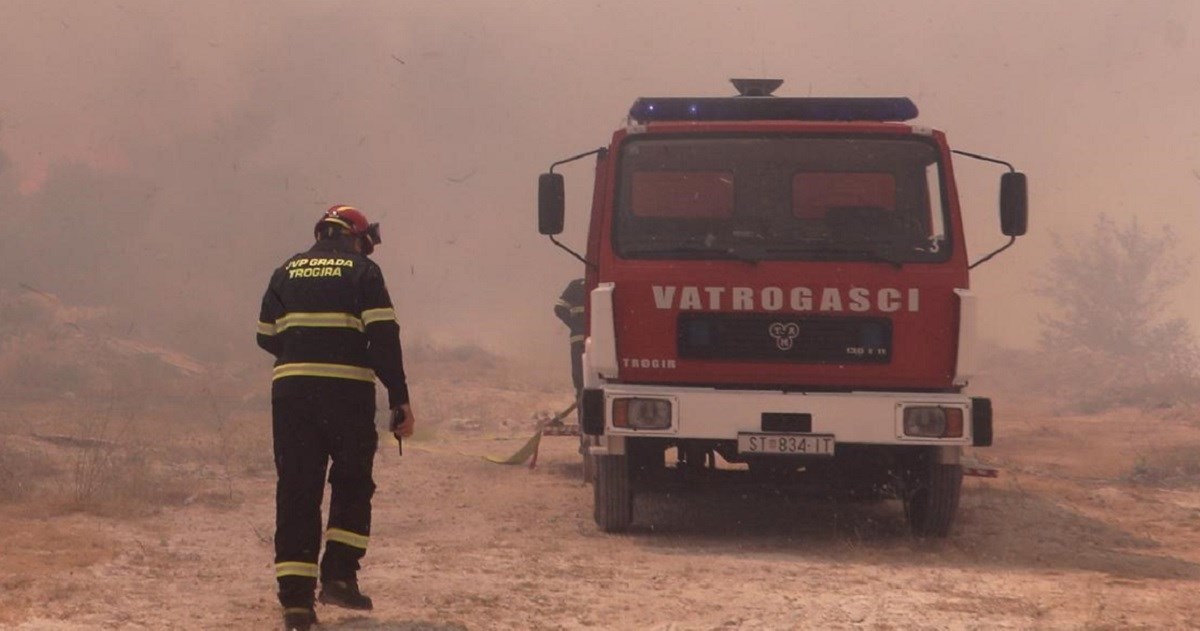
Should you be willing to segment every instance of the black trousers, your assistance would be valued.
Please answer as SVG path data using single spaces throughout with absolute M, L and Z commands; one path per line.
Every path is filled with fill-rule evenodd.
M 570 344 L 572 379 L 575 389 L 577 405 L 581 403 L 580 398 L 582 393 L 583 383 L 583 372 L 582 357 L 585 345 L 583 341 L 577 341 Z M 581 417 L 581 411 L 577 408 L 576 412 L 577 422 Z
M 579 341 L 570 343 L 571 368 L 573 384 L 577 391 L 581 391 L 583 387 L 583 374 L 582 357 L 585 345 L 583 341 Z
M 273 440 L 277 474 L 275 556 L 280 602 L 285 607 L 311 607 L 318 575 L 322 581 L 356 579 L 360 559 L 365 555 L 370 533 L 372 498 L 375 488 L 371 473 L 378 439 L 374 421 L 375 406 L 373 385 L 342 380 L 314 378 L 303 396 L 273 396 Z M 324 555 L 318 560 L 322 539 L 321 506 L 327 471 L 331 492 Z

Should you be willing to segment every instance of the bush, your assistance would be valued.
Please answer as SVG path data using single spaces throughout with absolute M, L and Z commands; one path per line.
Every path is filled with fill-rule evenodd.
M 1185 319 L 1168 316 L 1170 292 L 1187 278 L 1187 261 L 1176 255 L 1176 239 L 1167 227 L 1155 232 L 1144 229 L 1133 217 L 1124 226 L 1101 214 L 1089 233 L 1068 242 L 1055 235 L 1058 252 L 1050 261 L 1038 287 L 1038 293 L 1050 299 L 1054 311 L 1042 315 L 1041 349 L 1050 381 L 1039 386 L 1095 411 L 1118 405 L 1169 405 L 1191 396 L 1199 384 L 1200 352 Z

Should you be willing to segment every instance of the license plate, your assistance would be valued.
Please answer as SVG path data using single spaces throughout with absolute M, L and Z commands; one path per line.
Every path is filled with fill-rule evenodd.
M 831 435 L 809 434 L 775 434 L 753 433 L 738 433 L 738 454 L 772 454 L 833 456 L 835 447 L 835 436 Z

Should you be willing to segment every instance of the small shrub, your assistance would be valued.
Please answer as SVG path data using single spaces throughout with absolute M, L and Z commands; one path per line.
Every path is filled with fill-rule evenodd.
M 26 450 L 10 444 L 5 438 L 0 438 L 0 504 L 26 499 L 46 480 L 55 476 L 55 470 L 47 457 L 35 451 Z
M 1157 486 L 1187 486 L 1200 485 L 1200 444 L 1192 444 L 1177 446 L 1140 455 L 1134 465 L 1128 477 L 1131 481 L 1142 484 Z
M 138 401 L 128 402 L 131 407 L 119 413 L 113 407 L 93 420 L 81 424 L 82 431 L 71 459 L 71 473 L 67 482 L 68 502 L 72 508 L 116 516 L 127 516 L 153 510 L 165 505 L 182 503 L 183 499 L 193 494 L 195 483 L 175 474 L 162 457 L 151 450 L 146 443 L 129 437 L 141 435 L 134 429 L 134 419 L 138 413 Z M 111 422 L 117 415 L 125 420 L 118 423 Z
M 168 505 L 181 505 L 186 498 L 196 494 L 195 485 L 154 460 L 148 450 L 139 446 L 110 443 L 98 443 L 80 450 L 75 459 L 70 484 L 70 506 L 76 509 L 112 516 L 130 516 L 153 511 Z

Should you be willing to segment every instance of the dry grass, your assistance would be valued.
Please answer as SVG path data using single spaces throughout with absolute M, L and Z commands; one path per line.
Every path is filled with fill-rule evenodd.
M 1139 456 L 1128 477 L 1131 481 L 1142 484 L 1156 486 L 1200 486 L 1200 444 L 1187 444 L 1155 450 Z
M 414 439 L 425 439 L 456 423 L 478 426 L 483 432 L 531 431 L 536 425 L 538 416 L 556 412 L 569 405 L 573 396 L 569 373 L 560 374 L 543 366 L 535 366 L 498 356 L 473 345 L 445 347 L 418 342 L 405 350 L 414 410 L 419 422 Z
M 0 410 L 0 502 L 29 501 L 53 511 L 78 511 L 114 517 L 137 517 L 169 507 L 199 502 L 223 508 L 239 505 L 245 479 L 274 476 L 269 399 L 270 381 L 268 365 L 210 370 L 181 384 L 168 374 L 171 387 L 165 388 L 149 374 L 162 368 L 158 362 L 105 364 L 103 390 L 89 385 L 69 394 L 59 388 L 71 380 L 45 372 L 69 364 L 58 357 L 47 359 L 29 388 L 6 398 L 6 406 Z M 484 431 L 522 431 L 534 427 L 537 413 L 567 405 L 570 395 L 569 375 L 531 370 L 475 346 L 442 347 L 419 343 L 405 349 L 418 424 L 415 440 L 429 440 L 458 419 L 476 420 Z M 34 354 L 16 353 L 6 358 L 23 361 Z M 381 405 L 378 421 L 383 430 L 387 412 Z
M 186 498 L 194 494 L 196 489 L 191 480 L 179 475 L 153 456 L 144 446 L 132 443 L 101 445 L 85 448 L 77 453 L 69 486 L 68 507 L 107 516 L 135 516 L 156 511 L 165 506 L 183 504 Z
M 238 492 L 240 479 L 273 474 L 268 411 L 247 409 L 212 399 L 207 406 L 154 402 L 143 396 L 114 395 L 106 401 L 71 399 L 43 402 L 19 402 L 7 409 L 0 419 L 0 502 L 26 501 L 59 512 L 78 511 L 114 517 L 136 517 L 197 501 L 218 506 L 233 506 L 242 500 Z
M 13 444 L 14 441 L 7 437 L 0 437 L 0 504 L 23 500 L 36 493 L 46 480 L 53 479 L 58 474 L 54 466 L 45 455 L 35 450 Z
M 62 455 L 69 464 L 69 476 L 62 481 L 62 498 L 66 508 L 114 516 L 134 516 L 154 511 L 166 505 L 177 505 L 196 490 L 192 481 L 180 473 L 178 454 L 167 448 L 161 431 L 150 431 L 154 427 L 143 398 L 113 402 L 97 415 L 85 417 L 74 434 L 76 442 Z
M 1158 410 L 1193 407 L 1200 403 L 1200 375 L 1186 370 L 1168 371 L 1148 360 L 1136 362 L 1093 352 L 1050 353 L 1041 351 L 994 348 L 985 351 L 982 373 L 973 385 L 985 387 L 991 396 L 1002 396 L 1007 400 L 1038 400 L 1052 403 L 1059 413 L 1095 414 L 1123 407 Z

